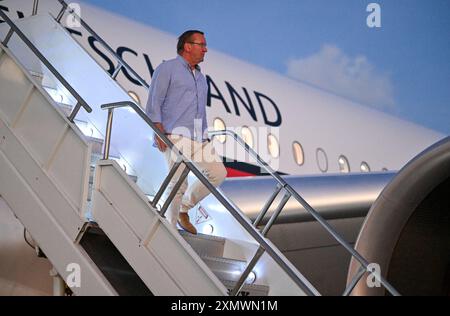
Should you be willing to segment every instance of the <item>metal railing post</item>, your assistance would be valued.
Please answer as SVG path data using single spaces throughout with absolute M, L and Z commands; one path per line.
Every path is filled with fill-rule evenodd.
M 116 78 L 123 66 L 124 65 L 119 62 L 119 64 L 116 68 L 111 76 L 111 78 L 115 80 Z
M 59 0 L 57 0 L 61 3 L 62 7 L 56 18 L 56 20 L 59 24 L 61 20 L 64 15 L 65 12 L 68 6 L 64 1 Z
M 108 109 L 108 114 L 106 130 L 105 137 L 104 149 L 103 160 L 105 160 L 109 159 L 110 143 L 111 139 L 112 127 L 113 117 L 113 113 L 114 109 L 110 108 L 112 109 Z
M 171 180 L 174 175 L 183 161 L 179 160 L 173 165 L 169 173 L 162 183 L 160 188 L 155 196 L 152 201 L 151 205 L 156 208 L 158 203 L 164 192 Z
M 280 213 L 292 195 L 287 192 L 286 192 L 282 200 L 277 208 L 262 231 L 262 235 L 265 236 L 266 236 L 268 232 L 278 217 Z
M 11 27 L 7 34 L 5 38 L 2 43 L 4 43 L 2 44 L 6 47 L 8 47 L 7 45 L 14 32 L 14 31 Z
M 262 220 L 272 204 L 275 199 L 278 195 L 282 188 L 283 187 L 279 184 L 278 183 L 276 189 L 273 193 L 260 212 L 258 216 L 255 220 L 253 224 L 256 228 Z
M 190 170 L 186 165 L 185 168 L 182 173 L 180 177 L 177 182 L 173 188 L 171 192 L 160 211 L 160 215 L 165 218 L 165 214 L 170 204 L 177 193 L 182 184 L 190 171 Z
M 352 279 L 348 286 L 346 288 L 343 294 L 343 296 L 349 296 L 352 291 L 359 281 L 364 274 L 365 274 L 366 270 L 365 268 L 361 266 L 358 270 L 354 277 Z
M 264 248 L 260 246 L 257 250 L 257 251 L 255 255 L 249 263 L 244 271 L 241 275 L 235 286 L 231 292 L 230 291 L 230 296 L 236 296 L 239 292 L 248 277 L 248 276 L 260 258 L 264 253 L 265 252 Z
M 79 111 L 81 107 L 81 103 L 79 102 L 77 102 L 77 103 L 73 109 L 69 117 L 68 118 L 69 121 L 73 123 L 74 121 L 74 119 Z
M 66 7 L 63 7 L 58 14 L 56 18 L 55 18 L 58 23 L 60 23 L 62 18 L 63 17 L 66 10 Z
M 39 0 L 34 0 L 33 3 L 32 16 L 38 15 L 37 14 L 39 2 Z

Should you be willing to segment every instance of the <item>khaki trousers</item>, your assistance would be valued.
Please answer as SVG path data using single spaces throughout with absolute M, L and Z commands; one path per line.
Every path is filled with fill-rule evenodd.
M 198 142 L 186 137 L 175 135 L 168 135 L 168 137 L 174 144 L 186 157 L 191 159 L 204 176 L 216 187 L 222 183 L 226 177 L 227 173 L 226 169 L 216 152 L 211 142 L 207 141 L 203 142 Z M 188 186 L 188 178 L 186 178 L 169 206 L 166 213 L 166 217 L 172 225 L 176 228 L 178 217 L 180 211 L 186 213 L 210 193 L 208 189 L 197 179 L 192 184 Z M 165 198 L 166 200 L 186 166 L 182 164 L 173 177 L 166 190 Z M 176 156 L 169 148 L 164 153 L 170 171 L 176 160 Z

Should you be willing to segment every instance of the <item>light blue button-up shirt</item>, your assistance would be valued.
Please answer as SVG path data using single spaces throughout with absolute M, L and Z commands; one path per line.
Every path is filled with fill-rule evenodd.
M 201 72 L 197 64 L 195 72 L 192 72 L 188 63 L 182 56 L 179 55 L 175 58 L 164 62 L 155 69 L 151 82 L 148 101 L 146 107 L 146 113 L 153 122 L 161 122 L 166 132 L 166 133 L 180 135 L 199 141 L 203 141 L 207 139 L 207 131 L 206 108 L 208 88 L 205 76 Z

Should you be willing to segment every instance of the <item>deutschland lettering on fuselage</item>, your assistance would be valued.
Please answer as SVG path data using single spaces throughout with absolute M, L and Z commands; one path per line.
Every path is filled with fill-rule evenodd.
M 242 87 L 242 92 L 240 92 L 227 81 L 224 82 L 226 87 L 227 94 L 231 103 L 224 97 L 224 93 L 220 89 L 212 77 L 206 74 L 208 86 L 208 91 L 207 106 L 211 107 L 213 100 L 215 100 L 215 104 L 221 104 L 227 113 L 240 116 L 243 108 L 255 122 L 261 120 L 267 125 L 277 127 L 281 125 L 282 121 L 281 113 L 277 105 L 269 96 L 257 91 L 249 92 L 249 89 Z M 88 36 L 87 41 L 92 50 L 108 65 L 106 71 L 113 75 L 115 68 L 114 62 L 100 49 L 96 39 L 92 36 Z M 121 46 L 116 49 L 116 54 L 126 61 L 126 55 L 133 55 L 139 58 L 139 54 L 131 48 Z M 135 78 L 123 67 L 120 70 L 129 82 L 141 87 L 143 85 Z M 144 53 L 142 54 L 151 79 L 154 69 L 148 54 Z M 83 37 L 83 33 L 72 29 L 66 28 L 72 35 Z M 18 11 L 17 14 L 19 18 L 23 18 L 24 14 Z M 9 12 L 8 8 L 4 6 L 0 6 L 4 11 Z M 272 109 L 269 113 L 268 109 Z

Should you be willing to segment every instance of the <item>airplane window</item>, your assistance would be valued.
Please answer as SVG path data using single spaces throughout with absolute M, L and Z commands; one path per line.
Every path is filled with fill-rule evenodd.
M 270 154 L 273 158 L 278 158 L 279 154 L 279 144 L 277 139 L 274 135 L 270 134 L 268 136 L 268 150 Z
M 128 91 L 128 95 L 135 101 L 137 105 L 141 106 L 140 98 L 139 97 L 136 92 L 132 91 Z
M 251 131 L 248 127 L 244 126 L 243 126 L 241 130 L 241 134 L 243 139 L 249 146 L 253 148 L 253 135 Z
M 322 148 L 318 148 L 316 151 L 316 158 L 317 164 L 319 168 L 322 172 L 327 172 L 328 170 L 328 160 L 327 156 L 325 152 Z
M 223 120 L 219 118 L 215 118 L 213 122 L 213 126 L 215 131 L 225 130 L 226 128 L 226 126 Z M 225 143 L 226 139 L 226 137 L 225 135 L 221 136 L 223 135 L 214 137 L 218 139 L 220 143 Z
M 296 141 L 294 141 L 292 147 L 293 145 L 293 150 L 294 158 L 295 162 L 300 166 L 304 164 L 304 154 L 303 149 L 300 143 Z
M 361 164 L 361 168 L 360 166 L 362 172 L 370 172 L 370 167 L 366 162 L 362 162 Z
M 350 171 L 350 166 L 347 158 L 343 155 L 341 155 L 338 160 L 339 168 L 341 173 L 349 173 Z

